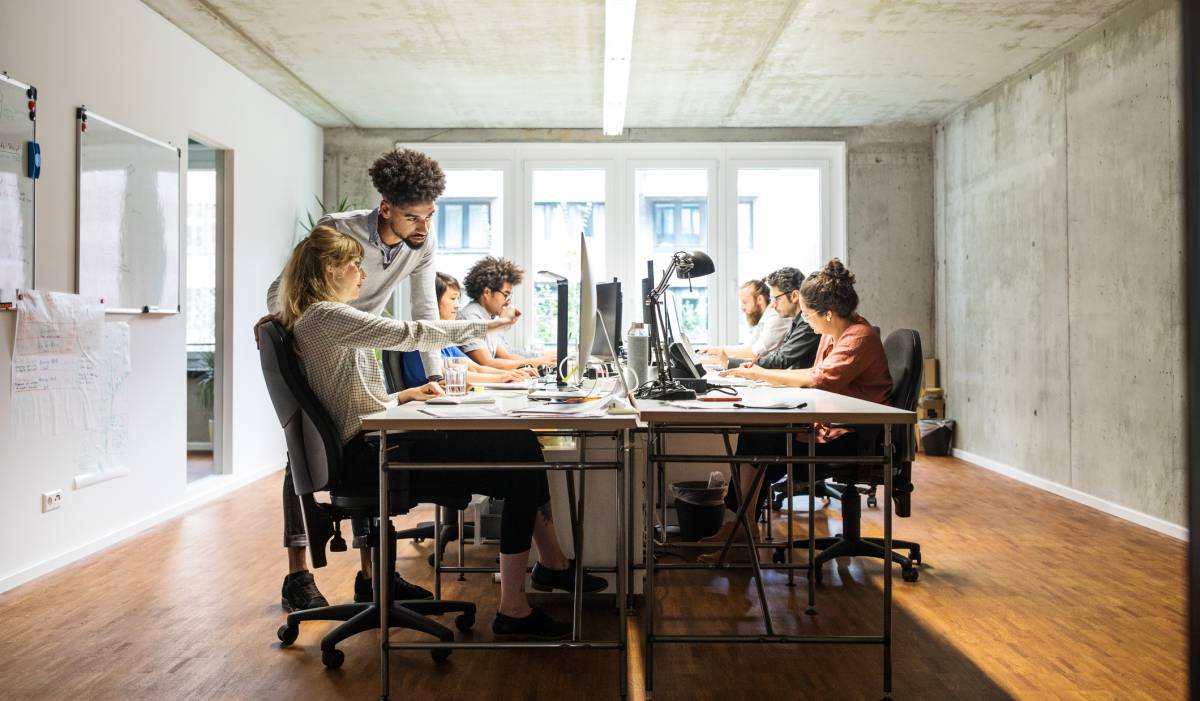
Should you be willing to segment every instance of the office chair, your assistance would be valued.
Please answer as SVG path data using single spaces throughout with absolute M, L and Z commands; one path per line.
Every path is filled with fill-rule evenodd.
M 381 352 L 385 384 L 389 394 L 407 389 L 403 377 L 403 353 L 399 351 L 385 350 Z M 445 508 L 442 511 L 442 524 L 440 538 L 435 545 L 438 551 L 437 556 L 444 560 L 445 552 L 449 543 L 458 540 L 461 509 Z M 411 539 L 417 543 L 434 538 L 435 529 L 432 521 L 418 522 L 416 527 L 406 529 L 397 533 L 397 539 Z M 475 535 L 475 524 L 463 523 L 463 537 L 473 539 Z M 435 564 L 435 554 L 429 554 L 428 562 L 431 567 Z M 460 580 L 465 579 L 461 574 Z
M 857 484 L 867 484 L 872 492 L 882 481 L 882 467 L 875 465 L 847 465 L 818 468 L 818 479 L 831 481 L 825 484 L 825 491 L 842 502 L 843 532 L 834 537 L 816 538 L 816 547 L 820 551 L 813 566 L 817 582 L 822 580 L 821 565 L 835 558 L 862 556 L 884 559 L 883 538 L 861 536 L 861 496 Z M 883 343 L 893 385 L 889 406 L 914 412 L 921 381 L 923 355 L 919 333 L 910 329 L 899 329 L 888 336 Z M 885 428 L 892 431 L 892 441 L 896 467 L 893 476 L 893 500 L 896 504 L 896 515 L 905 519 L 911 515 L 912 463 L 916 456 L 912 428 L 907 425 L 895 425 Z M 901 566 L 903 580 L 911 582 L 919 580 L 920 543 L 893 539 L 890 559 Z M 883 426 L 853 426 L 858 435 L 859 455 L 881 455 Z M 775 551 L 773 559 L 778 563 L 785 559 L 781 549 Z M 792 547 L 807 547 L 807 540 L 793 542 Z M 899 554 L 896 549 L 908 549 L 908 557 Z
M 300 370 L 289 335 L 277 321 L 271 321 L 260 327 L 260 360 L 267 389 L 285 435 L 294 486 L 300 500 L 314 568 L 326 566 L 325 543 L 332 539 L 331 550 L 345 550 L 345 543 L 338 532 L 340 521 L 357 516 L 371 519 L 373 544 L 378 542 L 380 526 L 392 530 L 390 522 L 378 524 L 378 489 L 354 490 L 341 488 L 341 443 L 334 424 L 317 399 Z M 322 663 L 331 670 L 341 666 L 345 655 L 335 647 L 339 642 L 359 632 L 379 629 L 380 611 L 374 602 L 333 605 L 290 613 L 276 634 L 284 647 L 296 641 L 302 620 L 343 621 L 321 640 Z M 453 631 L 425 617 L 457 612 L 456 627 L 465 632 L 475 624 L 475 605 L 470 602 L 425 600 L 390 603 L 390 625 L 421 631 L 448 643 L 454 639 Z M 377 548 L 372 546 L 374 588 L 378 592 L 381 576 L 390 576 L 395 569 L 395 549 L 381 567 Z M 407 498 L 403 473 L 396 474 L 391 483 L 400 487 L 390 501 L 394 514 L 404 514 L 412 505 Z M 441 662 L 449 657 L 450 649 L 431 649 L 433 660 Z M 314 493 L 327 490 L 329 503 L 317 502 Z

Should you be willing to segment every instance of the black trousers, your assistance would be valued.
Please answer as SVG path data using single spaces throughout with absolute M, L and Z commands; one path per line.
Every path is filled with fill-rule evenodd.
M 469 500 L 473 493 L 505 499 L 501 519 L 500 553 L 517 554 L 530 550 L 538 509 L 550 502 L 546 470 L 509 470 L 494 468 L 462 471 L 437 471 L 425 470 L 408 472 L 408 496 L 411 501 L 455 505 Z M 453 431 L 445 438 L 422 438 L 413 443 L 405 443 L 410 461 L 425 463 L 448 462 L 481 462 L 501 466 L 505 462 L 537 463 L 545 460 L 535 434 L 529 431 Z M 343 449 L 344 484 L 352 489 L 377 490 L 379 474 L 378 438 L 376 434 L 359 433 Z M 389 450 L 395 450 L 405 436 L 394 434 L 389 437 Z M 355 523 L 356 534 L 363 525 Z
M 735 455 L 742 456 L 781 456 L 786 454 L 786 444 L 789 434 L 777 433 L 749 433 L 740 435 Z M 851 431 L 827 443 L 817 443 L 815 447 L 817 456 L 854 456 L 858 454 L 858 435 Z M 785 476 L 787 471 L 786 465 L 766 465 L 767 473 L 762 484 L 769 485 L 777 482 Z M 793 437 L 793 455 L 806 457 L 808 448 L 806 436 Z M 761 488 L 753 516 L 757 518 L 765 508 L 770 489 Z M 739 506 L 734 490 L 729 489 L 725 501 L 728 509 L 736 512 Z M 793 472 L 795 478 L 804 477 L 806 482 L 807 471 L 806 466 L 797 465 Z M 742 469 L 754 469 L 749 465 L 743 465 Z

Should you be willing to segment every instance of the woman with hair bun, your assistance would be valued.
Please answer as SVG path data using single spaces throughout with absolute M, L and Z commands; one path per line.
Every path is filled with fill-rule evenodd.
M 890 397 L 892 386 L 888 363 L 879 334 L 866 319 L 856 313 L 859 299 L 854 287 L 855 277 L 837 258 L 833 258 L 820 270 L 809 275 L 800 287 L 800 315 L 821 337 L 813 367 L 803 369 L 767 369 L 755 366 L 736 368 L 724 371 L 721 375 L 764 381 L 772 385 L 815 388 L 877 403 L 886 403 Z M 818 455 L 853 455 L 858 451 L 852 430 L 817 424 L 816 439 Z M 740 437 L 737 455 L 781 455 L 785 453 L 785 434 L 745 434 Z M 768 467 L 765 485 L 778 481 L 786 472 L 786 466 L 774 465 Z M 741 473 L 742 494 L 748 493 L 756 471 L 743 469 Z M 737 503 L 731 491 L 726 504 L 736 512 Z M 759 499 L 758 510 L 764 504 Z

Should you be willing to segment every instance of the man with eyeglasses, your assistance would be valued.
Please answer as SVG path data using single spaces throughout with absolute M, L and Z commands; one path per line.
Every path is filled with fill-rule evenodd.
M 423 153 L 407 149 L 385 152 L 367 171 L 381 198 L 375 209 L 326 214 L 316 224 L 332 227 L 358 241 L 365 249 L 360 268 L 366 272 L 359 297 L 350 304 L 358 310 L 379 315 L 393 296 L 393 291 L 406 278 L 410 280 L 412 315 L 417 320 L 437 320 L 439 316 L 435 286 L 434 246 L 428 232 L 435 212 L 435 202 L 445 190 L 445 175 L 437 162 Z M 304 528 L 299 499 L 294 491 L 289 467 L 285 472 L 283 488 L 284 544 L 288 551 L 289 573 L 284 581 L 281 602 L 285 610 L 300 610 L 327 605 L 306 565 L 307 536 Z M 363 575 L 368 570 L 369 552 L 364 535 L 356 533 L 354 546 L 362 549 L 363 568 L 355 582 L 355 601 L 371 601 L 373 583 Z M 428 591 L 394 575 L 392 589 L 397 600 L 431 598 Z M 440 352 L 422 353 L 421 360 L 431 381 L 440 380 Z M 259 326 L 278 312 L 277 292 L 280 281 L 278 276 L 268 290 L 267 303 L 270 314 L 259 321 Z
M 791 326 L 782 343 L 775 349 L 760 356 L 744 366 L 754 365 L 770 369 L 800 369 L 812 367 L 820 341 L 820 335 L 814 332 L 801 313 L 799 289 L 804 280 L 804 274 L 796 268 L 784 267 L 769 274 L 764 280 L 770 288 L 770 303 L 780 317 L 792 318 Z
M 739 291 L 739 306 L 751 329 L 751 341 L 743 345 L 710 347 L 705 350 L 707 363 L 731 368 L 739 366 L 747 359 L 758 358 L 779 347 L 787 336 L 792 324 L 791 318 L 780 315 L 772 304 L 769 285 L 763 280 L 753 279 L 743 283 Z
M 489 320 L 498 316 L 503 309 L 510 305 L 514 286 L 523 280 L 523 270 L 511 260 L 488 256 L 475 263 L 462 280 L 466 294 L 472 301 L 458 311 L 458 320 Z M 512 352 L 503 336 L 496 334 L 489 334 L 486 340 L 477 340 L 460 348 L 469 358 L 480 365 L 505 370 L 529 368 L 531 376 L 538 376 L 532 368 L 541 365 L 553 365 L 556 361 L 556 353 L 552 352 L 535 357 L 525 357 Z

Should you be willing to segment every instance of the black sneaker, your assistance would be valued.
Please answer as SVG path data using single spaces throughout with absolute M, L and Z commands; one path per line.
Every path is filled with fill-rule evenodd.
M 318 589 L 313 576 L 311 572 L 306 570 L 286 575 L 284 580 L 281 595 L 281 605 L 284 610 L 289 612 L 329 606 L 328 602 Z
M 531 576 L 531 584 L 534 589 L 541 591 L 549 591 L 556 589 L 573 593 L 575 584 L 575 560 L 569 560 L 569 567 L 564 570 L 553 570 L 539 563 L 535 564 Z M 591 593 L 601 591 L 607 588 L 608 584 L 604 578 L 584 573 L 583 581 L 583 593 Z
M 391 586 L 391 592 L 393 601 L 432 599 L 433 596 L 431 592 L 418 585 L 413 584 L 405 580 L 394 571 Z M 354 600 L 357 603 L 373 602 L 373 584 L 371 578 L 360 570 L 355 579 L 355 588 Z
M 528 616 L 521 618 L 515 618 L 497 612 L 491 628 L 495 636 L 502 637 L 508 637 L 531 638 L 545 640 L 562 640 L 570 637 L 572 628 L 571 624 L 558 622 L 537 608 L 533 608 Z

